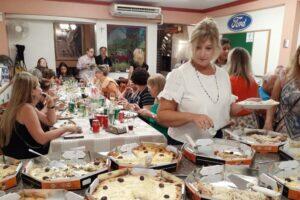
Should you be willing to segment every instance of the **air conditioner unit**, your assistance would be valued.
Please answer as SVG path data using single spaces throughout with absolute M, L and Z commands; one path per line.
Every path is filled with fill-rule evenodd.
M 122 4 L 112 4 L 111 9 L 111 15 L 119 17 L 126 17 L 145 18 L 154 19 L 159 17 L 160 15 L 161 17 L 161 8 L 157 7 L 143 6 L 132 5 Z

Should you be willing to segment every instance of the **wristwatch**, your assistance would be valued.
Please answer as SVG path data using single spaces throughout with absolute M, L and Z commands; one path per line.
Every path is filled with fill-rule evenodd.
M 47 109 L 54 109 L 56 107 L 54 105 L 50 107 L 47 106 Z

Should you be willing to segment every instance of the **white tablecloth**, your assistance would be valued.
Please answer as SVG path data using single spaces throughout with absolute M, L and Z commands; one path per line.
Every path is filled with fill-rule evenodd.
M 78 125 L 82 127 L 84 138 L 76 139 L 65 139 L 61 137 L 51 141 L 49 152 L 56 152 L 69 150 L 73 148 L 84 146 L 86 150 L 96 152 L 106 152 L 111 150 L 113 148 L 125 144 L 137 142 L 153 142 L 166 143 L 167 141 L 163 134 L 162 134 L 139 118 L 134 118 L 134 128 L 133 132 L 119 135 L 112 134 L 107 132 L 102 128 L 99 133 L 95 134 L 90 130 L 89 118 L 77 118 L 72 120 Z M 126 123 L 123 124 L 126 125 Z

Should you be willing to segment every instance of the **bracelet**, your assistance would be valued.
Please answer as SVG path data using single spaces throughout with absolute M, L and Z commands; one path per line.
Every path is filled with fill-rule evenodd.
M 54 106 L 50 107 L 47 107 L 47 109 L 54 109 L 56 107 Z

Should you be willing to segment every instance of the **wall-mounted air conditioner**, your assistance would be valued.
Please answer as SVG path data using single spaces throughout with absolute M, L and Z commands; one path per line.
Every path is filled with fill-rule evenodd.
M 154 19 L 160 17 L 161 15 L 161 8 L 157 7 L 143 6 L 132 5 L 120 4 L 112 4 L 111 9 L 111 15 L 119 17 L 126 17 L 145 18 Z

